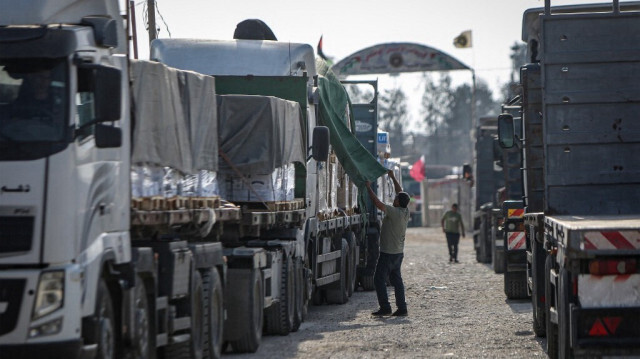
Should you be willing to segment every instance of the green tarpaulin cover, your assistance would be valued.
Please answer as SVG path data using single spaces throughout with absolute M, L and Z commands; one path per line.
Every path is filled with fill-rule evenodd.
M 352 115 L 351 106 L 347 92 L 338 79 L 323 59 L 317 57 L 316 64 L 318 75 L 318 88 L 320 97 L 319 114 L 319 124 L 328 127 L 330 132 L 330 143 L 339 161 L 349 176 L 359 188 L 363 188 L 366 181 L 373 182 L 387 171 L 358 140 L 346 124 L 348 120 L 351 124 L 350 128 L 355 128 L 355 121 Z

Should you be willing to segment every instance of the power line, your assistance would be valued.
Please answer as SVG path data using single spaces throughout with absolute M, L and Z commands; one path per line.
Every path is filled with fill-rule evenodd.
M 169 37 L 170 38 L 172 37 L 168 25 L 165 20 L 163 16 L 160 11 L 156 1 L 154 1 L 156 4 L 156 11 L 158 15 L 159 15 L 161 20 L 165 26 L 166 29 Z

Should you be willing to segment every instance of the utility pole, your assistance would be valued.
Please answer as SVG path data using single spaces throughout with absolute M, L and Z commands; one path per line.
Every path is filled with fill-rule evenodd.
M 128 27 L 133 44 L 134 59 L 138 59 L 138 55 L 137 34 L 136 20 L 135 11 L 135 5 L 134 0 L 129 0 L 129 7 L 128 14 L 129 12 L 128 21 L 129 19 Z
M 148 22 L 149 42 L 150 42 L 157 38 L 156 26 L 155 15 L 156 11 L 155 4 L 155 0 L 147 0 Z

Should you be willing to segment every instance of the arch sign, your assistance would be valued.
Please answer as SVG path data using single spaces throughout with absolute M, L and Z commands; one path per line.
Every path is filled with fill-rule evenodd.
M 472 69 L 453 57 L 441 51 L 424 45 L 413 43 L 385 43 L 372 46 L 359 51 L 343 59 L 332 66 L 332 71 L 342 78 L 351 75 L 374 74 L 383 74 L 409 72 L 440 71 L 465 70 L 470 70 Z

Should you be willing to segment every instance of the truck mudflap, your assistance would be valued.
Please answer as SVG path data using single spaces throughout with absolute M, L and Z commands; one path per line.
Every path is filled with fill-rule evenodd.
M 582 350 L 587 350 L 589 355 L 593 357 L 597 353 L 603 355 L 640 355 L 640 311 L 640 307 L 618 308 L 580 308 L 571 303 L 570 316 L 572 332 L 571 337 L 574 354 L 579 355 Z
M 525 248 L 515 250 L 509 250 L 505 252 L 506 266 L 506 270 L 509 272 L 519 271 L 523 271 L 523 272 L 527 270 L 527 253 Z

